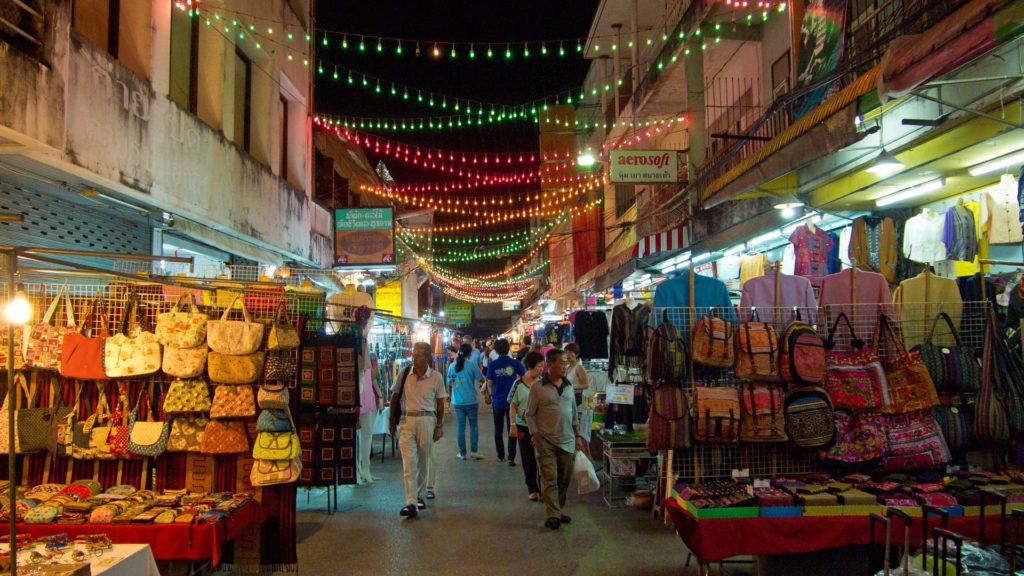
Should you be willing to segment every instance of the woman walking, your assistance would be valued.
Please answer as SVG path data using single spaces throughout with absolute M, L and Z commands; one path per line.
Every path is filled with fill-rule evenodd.
M 588 376 L 586 371 L 583 367 L 579 357 L 580 351 L 579 345 L 575 343 L 569 343 L 564 346 L 565 355 L 568 366 L 564 377 L 572 384 L 576 402 L 577 408 L 581 406 L 583 398 L 583 391 L 589 388 Z
M 456 433 L 458 444 L 458 458 L 462 459 L 471 458 L 478 460 L 483 458 L 478 454 L 478 440 L 479 436 L 478 419 L 478 411 L 479 403 L 476 383 L 483 378 L 478 365 L 470 360 L 473 354 L 473 347 L 467 343 L 463 343 L 460 347 L 454 363 L 450 364 L 448 371 L 448 379 L 452 387 L 452 405 L 455 411 L 457 424 Z M 470 427 L 470 445 L 471 451 L 467 453 L 466 448 L 465 431 L 467 419 Z
M 529 499 L 535 501 L 540 500 L 537 464 L 530 431 L 526 422 L 525 417 L 530 388 L 539 378 L 544 365 L 544 357 L 537 352 L 528 352 L 524 359 L 526 370 L 525 374 L 515 382 L 508 398 L 512 423 L 509 436 L 517 438 L 525 480 L 529 493 Z

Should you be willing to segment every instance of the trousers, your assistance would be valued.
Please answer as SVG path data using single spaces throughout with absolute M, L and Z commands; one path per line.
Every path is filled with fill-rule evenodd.
M 374 479 L 370 471 L 370 467 L 372 452 L 373 431 L 377 417 L 377 413 L 374 409 L 359 416 L 359 428 L 357 432 L 358 447 L 357 474 L 357 481 L 359 484 L 372 483 Z
M 565 505 L 568 490 L 574 470 L 575 453 L 565 451 L 546 440 L 540 437 L 535 437 L 534 444 L 540 474 L 542 499 L 544 503 L 547 518 L 559 518 Z
M 478 439 L 479 435 L 478 416 L 479 404 L 471 404 L 469 405 L 453 405 L 456 416 L 456 433 L 459 452 L 463 457 L 467 456 L 465 433 L 467 421 L 469 425 L 470 447 L 470 452 L 474 453 L 478 451 Z
M 497 456 L 499 460 L 504 459 L 506 455 L 506 451 L 505 446 L 507 437 L 508 457 L 510 461 L 515 460 L 516 454 L 516 439 L 507 436 L 507 430 L 511 427 L 510 414 L 510 407 L 501 408 L 493 407 L 494 434 Z
M 427 483 L 429 472 L 430 455 L 433 447 L 433 435 L 436 418 L 432 415 L 426 416 L 402 416 L 399 425 L 399 445 L 402 456 L 406 505 L 415 505 L 418 499 L 422 498 Z
M 527 426 L 516 426 L 521 436 L 518 440 L 518 444 L 521 457 L 521 462 L 525 480 L 529 493 L 535 493 L 540 492 L 538 480 L 538 475 L 536 454 L 532 442 L 532 438 Z

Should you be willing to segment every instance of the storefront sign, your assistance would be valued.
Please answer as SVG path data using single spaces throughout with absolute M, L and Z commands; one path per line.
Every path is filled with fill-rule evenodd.
M 375 208 L 335 209 L 335 266 L 349 268 L 391 266 L 395 265 L 394 216 L 392 207 Z
M 610 178 L 612 183 L 635 184 L 662 183 L 675 183 L 679 181 L 679 160 L 677 152 L 673 150 L 612 150 L 610 154 Z
M 402 292 L 401 281 L 396 280 L 379 285 L 376 289 L 375 308 L 387 314 L 393 315 L 398 317 L 402 317 Z
M 634 384 L 616 384 L 606 386 L 606 399 L 609 404 L 615 404 L 630 405 L 634 404 Z
M 445 311 L 447 322 L 455 326 L 466 326 L 472 322 L 472 304 L 470 303 L 454 300 L 446 300 L 445 305 Z
M 503 301 L 502 306 L 502 311 L 515 311 L 520 309 L 520 301 Z

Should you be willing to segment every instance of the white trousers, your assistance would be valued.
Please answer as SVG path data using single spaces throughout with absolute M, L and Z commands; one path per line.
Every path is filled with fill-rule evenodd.
M 370 467 L 372 452 L 372 448 L 373 432 L 377 416 L 377 410 L 372 410 L 359 416 L 359 428 L 357 432 L 358 447 L 357 460 L 357 480 L 359 484 L 368 483 L 372 483 L 375 479 L 371 476 Z
M 431 416 L 402 416 L 399 427 L 399 445 L 403 462 L 405 496 L 407 505 L 415 505 L 418 499 L 423 497 L 428 477 L 430 456 L 433 448 L 433 437 L 436 418 Z

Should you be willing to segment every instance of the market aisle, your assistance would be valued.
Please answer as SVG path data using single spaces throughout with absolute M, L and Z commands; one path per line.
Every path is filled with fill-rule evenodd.
M 305 576 L 352 574 L 409 576 L 423 574 L 490 576 L 601 575 L 624 574 L 653 576 L 681 574 L 686 555 L 681 540 L 648 513 L 626 508 L 607 508 L 599 493 L 585 496 L 570 495 L 567 512 L 574 522 L 554 532 L 543 528 L 543 506 L 528 500 L 521 469 L 495 461 L 492 424 L 489 412 L 480 415 L 481 462 L 462 461 L 455 458 L 454 420 L 448 417 L 444 437 L 437 447 L 438 496 L 416 520 L 404 520 L 398 514 L 403 502 L 400 456 L 375 459 L 372 469 L 378 482 L 370 487 L 339 488 L 339 511 L 332 516 L 325 515 L 326 498 L 317 490 L 308 505 L 304 489 L 299 491 L 297 528 L 300 572 Z

